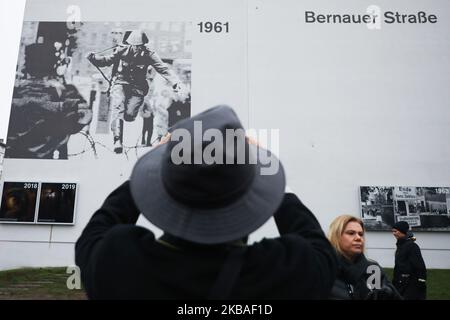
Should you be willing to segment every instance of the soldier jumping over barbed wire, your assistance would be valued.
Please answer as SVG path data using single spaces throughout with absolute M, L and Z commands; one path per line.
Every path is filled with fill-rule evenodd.
M 136 30 L 130 33 L 121 44 L 114 48 L 113 53 L 108 55 L 101 55 L 93 53 L 89 53 L 87 57 L 89 61 L 99 68 L 113 65 L 112 76 L 110 83 L 111 94 L 110 105 L 112 109 L 112 116 L 111 129 L 113 133 L 114 152 L 119 153 L 123 153 L 123 127 L 124 121 L 130 122 L 134 121 L 144 101 L 144 97 L 148 94 L 149 86 L 147 79 L 148 67 L 152 67 L 169 82 L 175 92 L 180 91 L 180 81 L 174 72 L 169 69 L 168 67 L 155 52 L 148 47 L 148 37 L 144 32 Z

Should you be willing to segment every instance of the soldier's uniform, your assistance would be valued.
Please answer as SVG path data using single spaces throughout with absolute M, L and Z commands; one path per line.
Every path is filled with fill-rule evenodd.
M 110 101 L 112 112 L 112 118 L 111 127 L 114 137 L 114 150 L 118 153 L 122 152 L 123 126 L 123 121 L 134 121 L 144 100 L 149 90 L 147 79 L 148 68 L 151 66 L 171 84 L 175 89 L 179 82 L 178 77 L 167 66 L 156 53 L 148 48 L 145 44 L 148 43 L 148 39 L 144 32 L 133 31 L 125 42 L 117 47 L 112 54 L 101 56 L 94 54 L 88 54 L 88 59 L 98 67 L 113 66 L 113 74 Z

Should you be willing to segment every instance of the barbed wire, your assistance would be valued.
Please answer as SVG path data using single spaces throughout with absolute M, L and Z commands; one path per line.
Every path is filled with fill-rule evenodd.
M 77 153 L 68 154 L 68 157 L 75 157 L 81 155 L 90 151 L 91 150 L 93 151 L 95 159 L 99 158 L 97 151 L 96 145 L 100 146 L 114 154 L 118 154 L 114 150 L 104 144 L 100 142 L 95 140 L 89 132 L 80 131 L 78 133 L 84 136 L 89 143 L 89 148 L 85 148 L 81 151 Z M 147 148 L 152 146 L 159 141 L 159 137 L 150 142 L 150 146 L 144 145 L 139 144 L 139 142 L 142 138 L 142 133 L 138 138 L 136 144 L 132 146 L 123 146 L 124 150 L 122 154 L 124 154 L 128 162 L 129 158 L 128 153 L 133 150 L 135 150 L 136 159 L 138 156 L 138 150 L 140 149 Z

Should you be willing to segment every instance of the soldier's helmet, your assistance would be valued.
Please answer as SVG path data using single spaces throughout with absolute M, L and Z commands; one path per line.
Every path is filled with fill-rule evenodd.
M 138 30 L 133 30 L 124 41 L 126 44 L 133 45 L 143 45 L 148 43 L 149 41 L 148 37 L 147 36 L 144 31 Z

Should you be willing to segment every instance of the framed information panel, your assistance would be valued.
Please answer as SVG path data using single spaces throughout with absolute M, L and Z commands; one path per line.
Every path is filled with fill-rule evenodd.
M 37 214 L 37 224 L 74 224 L 74 218 L 77 189 L 77 183 L 41 183 L 40 198 Z
M 2 192 L 0 211 L 0 222 L 5 223 L 34 223 L 37 204 L 39 183 L 37 182 L 28 182 L 4 182 Z
M 65 182 L 15 182 L 9 181 L 3 183 L 2 196 L 0 210 L 0 223 L 39 224 L 46 224 L 73 225 L 75 222 L 75 214 L 78 184 L 71 182 L 63 183 Z
M 386 230 L 390 231 L 394 223 L 401 221 L 407 221 L 413 231 L 450 231 L 450 187 L 422 187 L 400 186 L 360 186 L 361 206 L 361 216 L 365 224 L 367 230 Z

